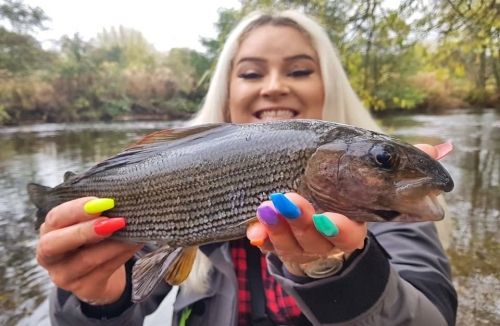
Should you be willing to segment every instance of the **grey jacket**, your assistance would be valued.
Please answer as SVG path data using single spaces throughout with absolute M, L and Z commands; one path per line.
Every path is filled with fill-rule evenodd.
M 338 275 L 301 284 L 287 278 L 280 261 L 275 255 L 267 255 L 269 272 L 295 300 L 303 313 L 312 325 L 367 325 L 388 326 L 397 325 L 426 326 L 455 325 L 457 296 L 451 280 L 449 263 L 439 240 L 434 223 L 373 223 L 369 225 L 370 234 L 366 240 L 364 249 L 349 262 L 347 267 Z M 174 307 L 172 326 L 178 326 L 181 312 L 187 307 L 193 307 L 186 325 L 234 326 L 237 322 L 237 279 L 225 245 L 212 244 L 200 248 L 212 262 L 211 287 L 205 294 L 184 294 L 179 291 Z M 142 325 L 144 318 L 155 310 L 172 288 L 163 282 L 149 298 L 138 304 L 130 303 L 130 294 L 126 291 L 120 300 L 108 306 L 95 307 L 84 304 L 69 292 L 55 288 L 51 296 L 50 314 L 53 325 Z M 133 262 L 129 262 L 126 267 L 129 272 Z

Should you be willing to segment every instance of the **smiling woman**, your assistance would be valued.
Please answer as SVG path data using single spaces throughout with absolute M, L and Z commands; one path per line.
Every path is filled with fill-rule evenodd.
M 254 122 L 287 118 L 310 119 L 321 119 L 324 100 L 324 87 L 318 57 L 308 38 L 295 27 L 265 25 L 256 28 L 242 40 L 238 51 L 235 57 L 229 84 L 229 109 L 231 120 L 236 123 Z
M 340 130 L 332 134 L 321 128 L 321 137 L 331 136 L 331 144 L 308 154 L 294 154 L 278 142 L 274 128 L 268 135 L 270 139 L 252 149 L 247 141 L 249 133 L 244 134 L 245 143 L 235 143 L 233 138 L 228 139 L 238 150 L 252 156 L 254 165 L 236 159 L 239 165 L 227 162 L 229 146 L 206 150 L 207 156 L 226 155 L 219 161 L 232 167 L 238 184 L 261 186 L 270 180 L 282 180 L 287 159 L 308 160 L 304 167 L 291 167 L 286 171 L 301 175 L 309 171 L 321 188 L 336 185 L 329 196 L 321 196 L 317 189 L 308 189 L 314 198 L 318 197 L 326 211 L 295 189 L 306 184 L 303 178 L 293 178 L 296 188 L 280 188 L 266 200 L 261 189 L 254 194 L 231 187 L 227 197 L 244 197 L 256 206 L 229 204 L 230 209 L 247 211 L 260 222 L 245 226 L 247 238 L 204 244 L 199 251 L 189 250 L 197 257 L 186 281 L 182 283 L 174 305 L 173 325 L 374 325 L 441 326 L 454 324 L 457 305 L 448 261 L 439 240 L 434 223 L 362 223 L 355 220 L 359 210 L 354 203 L 367 204 L 378 222 L 393 219 L 400 213 L 426 213 L 442 216 L 444 212 L 434 209 L 435 202 L 428 199 L 423 207 L 413 205 L 418 196 L 404 192 L 408 179 L 418 184 L 426 173 L 395 171 L 394 166 L 421 165 L 423 169 L 432 170 L 445 147 L 419 146 L 419 151 L 409 144 L 407 149 L 425 159 L 399 154 L 390 148 L 383 147 L 380 140 L 391 139 L 384 135 L 377 140 L 371 131 L 362 131 L 370 141 L 356 148 L 359 135 Z M 274 15 L 255 13 L 246 18 L 232 32 L 220 55 L 204 105 L 191 124 L 233 122 L 225 127 L 246 129 L 236 124 L 276 120 L 304 118 L 307 124 L 323 124 L 317 119 L 345 123 L 376 131 L 380 129 L 363 106 L 350 85 L 328 36 L 317 23 L 299 12 L 286 12 Z M 114 208 L 114 200 L 87 197 L 65 202 L 51 209 L 40 229 L 41 238 L 37 250 L 38 263 L 47 269 L 57 287 L 52 297 L 52 324 L 107 325 L 142 324 L 145 316 L 155 310 L 173 286 L 162 281 L 143 302 L 131 295 L 138 283 L 132 275 L 132 266 L 144 260 L 159 264 L 166 273 L 154 273 L 154 279 L 164 279 L 182 260 L 168 254 L 164 261 L 148 253 L 157 249 L 151 244 L 134 246 L 107 238 L 122 227 L 127 218 L 106 218 L 99 213 Z M 194 215 L 186 207 L 196 207 L 200 212 L 211 207 L 210 216 L 226 216 L 226 206 L 196 199 L 190 189 L 182 187 L 189 205 L 177 200 L 170 204 L 160 198 L 162 191 L 155 187 L 154 198 L 168 211 L 183 211 L 173 229 L 193 222 Z M 196 192 L 221 192 L 219 181 L 225 182 L 232 176 L 226 170 L 208 166 L 199 154 L 195 161 L 204 167 L 196 169 Z M 303 144 L 301 138 L 286 132 L 281 134 L 288 144 Z M 313 162 L 327 152 L 337 159 Z M 222 176 L 217 179 L 207 178 L 203 168 Z M 175 179 L 157 179 L 160 184 L 175 185 Z M 453 186 L 451 180 L 439 189 L 449 191 Z M 192 180 L 193 171 L 176 177 Z M 133 194 L 133 200 L 142 200 L 145 195 Z M 271 172 L 266 175 L 251 173 L 247 171 Z M 382 183 L 392 183 L 391 189 L 383 188 Z M 154 216 L 156 210 L 140 211 Z M 345 215 L 339 214 L 339 202 L 343 203 L 342 211 Z M 277 149 L 285 154 L 272 157 Z M 279 169 L 270 171 L 264 163 Z M 282 124 L 273 121 L 265 127 Z M 213 190 L 203 190 L 203 183 Z M 155 224 L 160 233 L 166 230 Z M 348 173 L 334 172 L 344 168 Z M 207 217 L 206 224 L 215 221 Z

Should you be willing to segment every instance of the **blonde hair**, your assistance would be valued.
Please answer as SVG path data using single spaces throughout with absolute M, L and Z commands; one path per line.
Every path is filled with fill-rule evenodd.
M 338 56 L 327 34 L 321 26 L 312 19 L 297 11 L 285 11 L 277 14 L 271 15 L 260 12 L 254 12 L 241 21 L 238 25 L 230 34 L 221 52 L 203 105 L 199 112 L 188 124 L 192 125 L 217 122 L 228 122 L 229 112 L 228 104 L 229 90 L 229 78 L 232 67 L 232 62 L 244 37 L 256 27 L 267 25 L 294 27 L 306 35 L 317 52 L 325 91 L 325 98 L 323 108 L 323 119 L 334 122 L 345 123 L 375 131 L 381 130 L 364 106 L 352 88 Z

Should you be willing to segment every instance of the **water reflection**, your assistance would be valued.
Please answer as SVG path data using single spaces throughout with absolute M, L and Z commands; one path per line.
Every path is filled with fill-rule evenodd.
M 28 181 L 53 186 L 62 181 L 62 175 L 69 170 L 80 172 L 90 167 L 97 162 L 118 152 L 142 136 L 155 130 L 167 128 L 172 124 L 161 123 L 77 124 L 59 124 L 0 129 L 0 251 L 0 325 L 48 325 L 46 297 L 51 286 L 47 273 L 36 265 L 34 258 L 37 238 L 32 226 L 33 209 L 26 196 L 25 188 Z M 446 197 L 453 220 L 452 240 L 448 252 L 453 266 L 454 280 L 459 296 L 459 313 L 457 325 L 500 325 L 500 244 L 498 235 L 500 211 L 500 116 L 491 110 L 480 113 L 468 114 L 461 112 L 445 116 L 408 116 L 382 119 L 384 126 L 395 135 L 413 143 L 427 143 L 436 144 L 446 141 L 454 142 L 454 151 L 441 161 L 455 180 L 455 190 Z

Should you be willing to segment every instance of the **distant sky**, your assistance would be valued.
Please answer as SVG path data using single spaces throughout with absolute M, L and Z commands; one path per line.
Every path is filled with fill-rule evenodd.
M 217 21 L 219 8 L 239 8 L 239 0 L 23 0 L 27 5 L 40 7 L 53 20 L 46 24 L 48 31 L 39 32 L 36 36 L 46 48 L 50 47 L 52 40 L 57 40 L 65 34 L 72 35 L 76 32 L 80 33 L 85 40 L 95 37 L 104 28 L 123 26 L 139 30 L 152 45 L 159 51 L 166 51 L 175 47 L 188 47 L 200 51 L 204 50 L 199 41 L 200 36 L 207 37 L 214 37 L 216 33 L 212 25 Z

